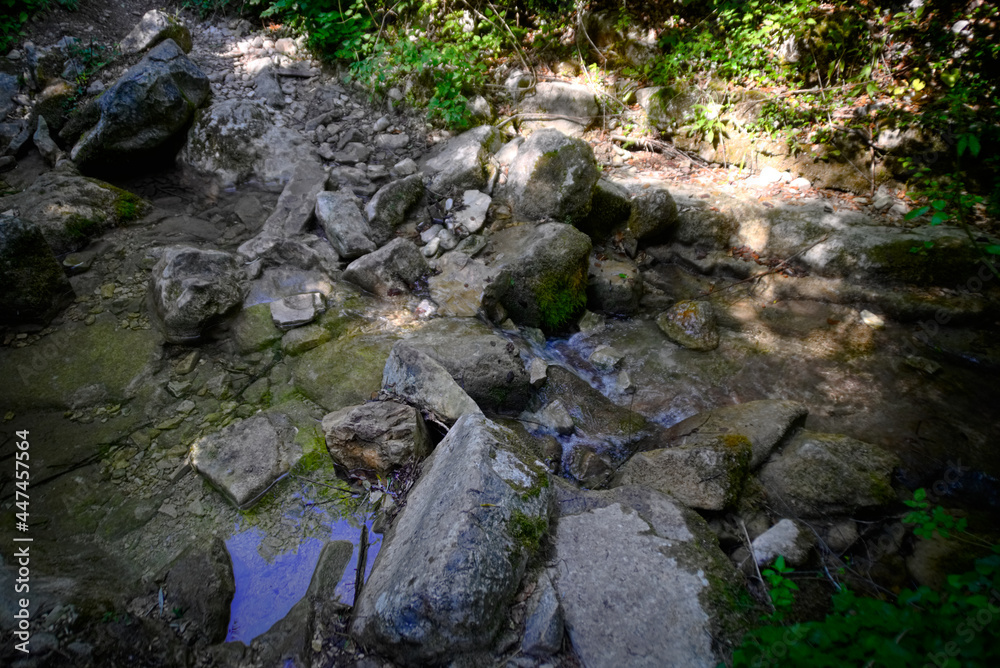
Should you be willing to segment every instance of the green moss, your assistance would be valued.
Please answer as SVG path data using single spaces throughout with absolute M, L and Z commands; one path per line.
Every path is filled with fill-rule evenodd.
M 508 531 L 515 543 L 530 554 L 538 550 L 542 539 L 548 530 L 548 516 L 531 516 L 515 510 L 508 521 Z
M 142 217 L 152 207 L 149 203 L 137 195 L 121 188 L 95 179 L 88 179 L 92 182 L 113 194 L 112 211 L 114 223 L 118 225 L 123 225 L 134 221 Z
M 975 273 L 976 265 L 979 259 L 975 249 L 963 240 L 956 240 L 952 238 L 943 238 L 935 241 L 935 245 L 924 253 L 911 252 L 911 248 L 917 247 L 919 242 L 906 240 L 892 242 L 872 247 L 868 252 L 869 259 L 878 265 L 874 272 L 907 283 L 919 285 L 956 285 L 962 283 Z
M 550 274 L 540 279 L 534 288 L 535 297 L 539 308 L 539 313 L 543 329 L 554 330 L 566 324 L 586 306 L 587 273 L 582 268 L 578 268 L 568 275 Z
M 69 238 L 75 241 L 87 239 L 100 232 L 103 220 L 96 218 L 89 218 L 79 214 L 73 214 L 67 218 L 64 229 Z

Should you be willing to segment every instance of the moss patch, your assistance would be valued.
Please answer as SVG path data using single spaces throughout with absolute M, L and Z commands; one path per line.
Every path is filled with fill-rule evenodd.
M 508 522 L 508 530 L 515 543 L 529 554 L 536 552 L 540 545 L 542 539 L 548 531 L 548 516 L 532 516 L 519 511 L 514 511 Z
M 534 292 L 538 305 L 543 329 L 554 330 L 570 322 L 586 305 L 587 272 L 582 269 L 578 268 L 568 275 L 556 274 L 550 274 L 542 277 L 534 287 Z

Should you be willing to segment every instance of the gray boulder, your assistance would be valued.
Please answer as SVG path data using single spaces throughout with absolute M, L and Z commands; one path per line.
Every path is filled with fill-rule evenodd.
M 548 574 L 544 571 L 539 575 L 534 591 L 527 602 L 524 634 L 521 646 L 522 650 L 526 655 L 542 658 L 556 653 L 561 649 L 565 630 L 563 613 L 554 587 Z
M 301 449 L 294 443 L 295 429 L 285 415 L 263 413 L 234 423 L 217 432 L 198 439 L 192 446 L 191 463 L 194 469 L 208 480 L 237 508 L 245 509 L 253 505 L 274 483 L 288 472 L 301 456 Z
M 292 177 L 295 169 L 307 148 L 307 142 L 302 135 L 288 128 L 276 126 L 266 108 L 260 103 L 245 99 L 230 99 L 217 102 L 197 111 L 186 141 L 177 158 L 178 164 L 183 168 L 210 175 L 225 189 L 247 182 L 258 182 L 265 185 L 286 184 Z
M 166 39 L 171 39 L 186 53 L 190 53 L 192 46 L 192 37 L 188 28 L 161 10 L 154 9 L 145 13 L 140 21 L 133 29 L 121 42 L 119 48 L 123 54 L 139 53 L 155 46 Z
M 254 82 L 256 97 L 273 109 L 283 109 L 286 105 L 285 96 L 283 92 L 272 62 L 270 58 L 260 58 L 248 63 L 247 70 L 255 74 Z
M 0 72 L 0 121 L 6 118 L 7 115 L 16 108 L 16 104 L 13 99 L 18 93 L 19 88 L 17 78 L 5 72 Z
M 426 260 L 412 241 L 400 238 L 394 240 L 376 251 L 362 256 L 350 263 L 344 271 L 343 278 L 380 297 L 389 297 L 409 293 L 413 286 L 431 272 Z
M 750 442 L 752 449 L 750 468 L 755 469 L 764 463 L 793 427 L 800 425 L 804 420 L 808 412 L 805 406 L 795 401 L 783 400 L 760 400 L 715 409 L 692 416 L 670 427 L 665 435 L 671 446 L 692 446 L 713 445 L 721 438 L 743 437 Z
M 219 643 L 225 640 L 230 618 L 230 607 L 235 594 L 235 582 L 231 559 L 222 538 L 210 538 L 207 548 L 195 545 L 187 549 L 170 565 L 164 580 L 163 589 L 166 593 L 164 604 L 165 610 L 178 609 L 183 611 L 184 619 L 195 622 L 209 644 Z
M 5 323 L 39 321 L 46 322 L 73 297 L 73 290 L 64 272 L 38 227 L 32 222 L 14 217 L 0 217 L 0 321 Z
M 592 192 L 599 176 L 592 148 L 582 140 L 570 138 L 555 129 L 544 129 L 535 133 L 522 144 L 508 174 L 507 191 L 515 217 L 530 221 L 548 219 L 571 224 L 584 218 L 590 212 Z
M 377 249 L 371 238 L 371 230 L 361 210 L 361 201 L 350 192 L 344 191 L 333 192 L 323 191 L 316 197 L 315 216 L 325 232 L 330 242 L 341 258 L 352 260 Z
M 656 321 L 658 326 L 670 340 L 689 349 L 699 351 L 711 351 L 718 347 L 720 341 L 714 309 L 707 301 L 683 301 L 677 303 L 667 311 L 659 315 Z
M 584 85 L 561 82 L 542 81 L 537 83 L 534 94 L 524 97 L 520 105 L 520 112 L 527 115 L 528 119 L 523 124 L 525 128 L 537 130 L 544 128 L 551 128 L 569 135 L 578 136 L 591 125 L 600 113 L 600 108 L 595 93 Z M 532 114 L 561 116 L 566 118 L 533 118 Z
M 328 449 L 334 461 L 348 470 L 357 469 L 367 469 L 382 474 L 428 454 L 431 448 L 429 436 L 420 413 L 410 406 L 389 401 L 347 407 L 326 415 L 323 419 L 322 426 Z
M 686 506 L 697 509 L 718 511 L 734 505 L 738 499 L 750 469 L 751 447 L 750 441 L 741 435 L 718 437 L 714 443 L 703 442 L 695 446 L 684 446 L 658 449 L 636 454 L 622 468 L 618 484 L 625 485 L 640 485 L 671 495 Z
M 572 648 L 583 666 L 632 666 L 658 668 L 663 666 L 714 667 L 722 660 L 713 647 L 715 640 L 732 641 L 734 615 L 728 603 L 738 590 L 735 573 L 703 519 L 669 497 L 653 491 L 628 486 L 605 492 L 580 492 L 559 486 L 560 513 L 551 573 L 561 603 Z M 655 619 L 656 633 L 649 631 Z
M 595 255 L 591 255 L 589 264 L 587 292 L 588 299 L 587 304 L 589 310 L 610 315 L 631 316 L 636 315 L 643 292 L 643 281 L 642 276 L 634 262 L 624 257 L 608 256 L 601 260 Z
M 153 268 L 151 282 L 155 311 L 160 320 L 165 337 L 169 343 L 188 343 L 199 339 L 204 329 L 241 303 L 244 291 L 241 283 L 242 269 L 235 256 L 221 251 L 201 250 L 184 246 L 165 248 L 162 256 Z
M 264 223 L 261 236 L 271 236 L 281 238 L 287 238 L 303 233 L 313 217 L 317 195 L 325 189 L 326 174 L 321 164 L 312 159 L 306 158 L 300 160 L 296 165 L 290 180 L 285 184 L 274 210 Z
M 591 200 L 591 208 L 586 217 L 574 223 L 576 227 L 590 236 L 596 241 L 603 241 L 611 237 L 615 231 L 626 227 L 631 211 L 631 200 L 627 191 L 620 186 L 604 178 L 600 178 L 594 187 Z
M 677 206 L 673 198 L 665 188 L 650 188 L 643 191 L 632 200 L 630 215 L 627 222 L 627 229 L 638 242 L 649 244 L 665 241 L 671 231 L 678 221 L 678 213 Z
M 431 190 L 440 195 L 469 189 L 480 190 L 484 188 L 493 170 L 490 161 L 491 156 L 497 152 L 503 143 L 500 134 L 494 127 L 486 125 L 474 128 L 454 138 L 435 150 L 421 162 L 421 169 L 430 179 L 428 186 Z
M 141 218 L 149 208 L 149 204 L 138 196 L 99 180 L 81 176 L 70 162 L 64 161 L 56 168 L 41 175 L 23 192 L 1 199 L 0 206 L 4 211 L 11 208 L 20 211 L 20 216 L 36 224 L 55 254 L 60 255 L 79 250 L 95 237 L 112 227 L 129 223 Z
M 506 310 L 506 314 L 517 324 L 551 330 L 564 326 L 585 307 L 588 264 L 591 247 L 590 238 L 571 226 L 561 223 L 545 223 L 537 226 L 525 225 L 508 228 L 491 236 L 485 254 L 486 265 L 501 270 L 501 276 L 491 283 L 489 299 L 496 302 Z
M 151 154 L 162 149 L 178 148 L 183 137 L 178 135 L 193 118 L 195 110 L 206 101 L 210 93 L 210 86 L 206 75 L 186 57 L 175 41 L 167 39 L 149 51 L 141 61 L 127 71 L 99 98 L 100 121 L 83 135 L 71 151 L 71 158 L 84 168 L 101 167 L 121 168 L 125 164 L 139 164 Z
M 397 227 L 401 226 L 409 210 L 420 201 L 424 194 L 424 185 L 422 177 L 418 174 L 392 182 L 380 188 L 366 205 L 365 210 L 370 226 L 372 240 L 378 245 L 384 244 L 391 239 Z
M 444 367 L 465 392 L 483 409 L 490 412 L 517 413 L 525 407 L 531 395 L 530 379 L 517 347 L 511 342 L 497 335 L 479 321 L 468 318 L 438 318 L 432 320 L 407 341 Z
M 794 436 L 780 454 L 775 455 L 761 469 L 758 475 L 772 506 L 803 517 L 817 517 L 838 514 L 849 514 L 859 509 L 884 505 L 897 499 L 891 485 L 893 469 L 900 464 L 896 456 L 870 444 L 842 435 L 817 433 L 803 430 Z
M 462 416 L 469 413 L 478 414 L 482 412 L 477 404 L 456 382 L 445 368 L 428 355 L 404 340 L 394 345 L 384 367 L 382 381 L 382 392 L 387 396 L 396 397 L 402 401 L 428 411 L 445 423 L 453 424 Z
M 458 421 L 425 464 L 423 474 L 408 495 L 407 502 L 384 541 L 369 579 L 356 604 L 350 631 L 364 646 L 375 647 L 401 662 L 427 664 L 452 659 L 463 653 L 488 648 L 504 623 L 530 555 L 534 553 L 547 530 L 550 491 L 546 470 L 532 459 L 514 432 L 479 415 L 467 415 Z
M 493 282 L 502 271 L 501 267 L 489 267 L 483 262 L 457 249 L 442 256 L 437 262 L 436 267 L 437 273 L 428 278 L 428 287 L 432 299 L 438 306 L 438 314 L 445 317 L 474 317 L 484 310 L 484 298 L 490 291 L 494 291 Z M 502 321 L 503 317 L 496 316 L 488 315 L 491 319 Z

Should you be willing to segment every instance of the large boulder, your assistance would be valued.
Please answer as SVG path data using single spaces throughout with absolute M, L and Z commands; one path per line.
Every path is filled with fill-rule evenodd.
M 431 447 L 429 436 L 420 413 L 410 406 L 386 400 L 347 407 L 326 415 L 323 419 L 322 425 L 328 450 L 335 462 L 347 469 L 366 469 L 382 474 L 427 455 Z
M 562 223 L 545 223 L 537 226 L 525 225 L 508 228 L 491 236 L 484 257 L 487 265 L 502 269 L 500 277 L 491 284 L 492 298 L 502 306 L 513 321 L 522 325 L 553 330 L 565 325 L 585 307 L 587 298 L 586 289 L 591 243 L 589 237 L 569 225 Z
M 371 230 L 371 238 L 378 245 L 384 244 L 391 239 L 396 229 L 404 222 L 407 212 L 420 201 L 424 194 L 424 183 L 420 174 L 416 174 L 387 184 L 378 190 L 366 206 L 365 210 Z
M 548 219 L 571 224 L 584 218 L 590 210 L 592 192 L 599 176 L 593 152 L 589 145 L 581 140 L 571 138 L 554 129 L 544 129 L 535 133 L 522 144 L 508 174 L 507 190 L 515 216 L 528 221 Z
M 45 239 L 58 256 L 81 249 L 94 237 L 113 227 L 135 221 L 147 212 L 150 205 L 138 196 L 99 180 L 81 176 L 71 163 L 63 162 L 55 169 L 41 175 L 21 193 L 0 199 L 0 209 L 17 209 L 23 219 L 30 220 L 37 225 Z
M 219 643 L 225 640 L 229 623 L 231 604 L 235 594 L 235 580 L 230 557 L 222 538 L 209 538 L 207 546 L 193 545 L 183 552 L 170 566 L 164 579 L 165 603 L 167 609 L 183 610 L 184 619 L 193 621 L 209 643 Z
M 376 251 L 364 255 L 353 261 L 344 271 L 343 278 L 380 297 L 388 297 L 409 293 L 415 284 L 431 272 L 426 260 L 412 241 L 400 238 L 394 240 Z
M 714 667 L 722 661 L 714 646 L 717 639 L 722 647 L 739 637 L 732 605 L 738 590 L 737 577 L 704 520 L 668 496 L 643 488 L 623 487 L 606 492 L 583 492 L 559 486 L 559 523 L 550 573 L 564 612 L 568 634 L 573 650 L 583 666 Z
M 711 351 L 718 347 L 720 340 L 714 309 L 709 302 L 688 300 L 679 302 L 656 318 L 657 324 L 667 337 L 677 344 L 696 351 Z
M 531 395 L 530 379 L 517 347 L 511 342 L 497 335 L 479 321 L 469 318 L 439 318 L 431 321 L 406 342 L 418 348 L 444 367 L 464 390 L 480 407 L 489 412 L 517 413 L 525 408 Z
M 237 508 L 245 509 L 253 505 L 274 483 L 288 472 L 301 456 L 301 448 L 294 442 L 295 430 L 287 416 L 279 413 L 263 413 L 234 423 L 218 432 L 202 437 L 191 446 L 191 466 L 210 482 Z
M 382 391 L 384 395 L 391 396 L 429 412 L 438 419 L 448 424 L 452 424 L 465 414 L 481 414 L 481 409 L 452 377 L 448 370 L 428 355 L 404 340 L 394 345 L 384 367 L 382 381 Z
M 593 91 L 585 85 L 544 81 L 536 84 L 534 94 L 527 96 L 521 101 L 520 112 L 529 118 L 523 124 L 526 129 L 551 128 L 575 136 L 581 135 L 600 113 L 600 107 Z M 548 115 L 558 116 L 561 118 L 543 118 Z
M 14 322 L 47 321 L 73 297 L 73 291 L 66 276 L 38 227 L 32 222 L 14 217 L 0 217 L 0 322 L 10 323 Z
M 190 53 L 192 46 L 192 37 L 189 29 L 171 16 L 158 9 L 154 9 L 145 13 L 140 21 L 133 29 L 121 42 L 119 48 L 123 54 L 139 53 L 155 46 L 166 39 L 171 39 L 186 53 Z
M 692 416 L 670 427 L 664 435 L 671 446 L 693 446 L 714 445 L 721 437 L 742 437 L 750 442 L 752 449 L 750 468 L 755 469 L 764 463 L 793 427 L 798 426 L 803 422 L 808 412 L 803 404 L 788 400 L 761 400 L 721 407 Z
M 99 98 L 100 119 L 95 126 L 85 133 L 72 149 L 71 158 L 83 168 L 122 168 L 127 165 L 140 166 L 153 154 L 164 152 L 173 153 L 185 138 L 182 132 L 193 117 L 195 110 L 206 101 L 210 93 L 210 84 L 205 74 L 185 56 L 180 47 L 170 38 L 150 50 L 141 61 L 127 71 Z
M 165 337 L 170 343 L 188 343 L 198 340 L 204 330 L 219 318 L 238 306 L 242 301 L 244 291 L 241 281 L 243 270 L 235 256 L 222 251 L 202 250 L 185 246 L 165 248 L 162 256 L 153 268 L 151 281 L 155 311 L 160 320 Z
M 431 179 L 428 186 L 432 191 L 440 195 L 471 189 L 479 190 L 485 187 L 492 170 L 489 158 L 499 150 L 502 143 L 500 133 L 491 126 L 481 126 L 472 129 L 450 140 L 442 146 L 434 150 L 421 164 L 422 171 Z
M 479 415 L 467 415 L 458 421 L 425 464 L 422 475 L 407 497 L 407 502 L 384 541 L 368 580 L 356 604 L 350 631 L 359 641 L 405 663 L 438 663 L 466 652 L 487 649 L 505 622 L 529 557 L 534 553 L 547 530 L 550 489 L 546 472 L 533 458 L 516 433 Z
M 371 238 L 371 230 L 361 210 L 361 201 L 351 192 L 342 190 L 335 192 L 323 191 L 317 196 L 315 208 L 316 219 L 325 232 L 329 241 L 340 257 L 352 260 L 377 249 Z
M 649 188 L 638 195 L 631 201 L 631 211 L 627 223 L 628 232 L 639 242 L 646 243 L 655 243 L 665 241 L 669 233 L 678 221 L 678 212 L 676 203 L 668 191 L 663 188 Z
M 860 509 L 880 506 L 894 501 L 896 497 L 891 485 L 893 471 L 899 464 L 898 458 L 876 446 L 842 435 L 817 433 L 803 430 L 794 436 L 781 453 L 772 457 L 761 469 L 758 475 L 770 502 L 775 507 L 802 517 L 817 517 L 836 514 L 848 514 Z
M 246 182 L 257 182 L 265 185 L 286 183 L 291 179 L 295 168 L 307 147 L 307 142 L 302 135 L 286 127 L 276 126 L 266 108 L 258 102 L 245 99 L 227 99 L 197 111 L 183 148 L 178 155 L 178 162 L 182 167 L 212 175 L 224 189 Z
M 626 485 L 641 485 L 671 495 L 686 506 L 696 509 L 718 511 L 734 505 L 738 499 L 750 469 L 751 445 L 747 438 L 737 435 L 718 437 L 714 443 L 702 443 L 698 445 L 663 448 L 637 454 L 629 460 L 621 470 L 619 484 Z
M 596 254 L 590 257 L 587 292 L 588 296 L 588 307 L 591 311 L 621 316 L 631 316 L 637 314 L 644 287 L 643 278 L 635 263 L 624 257 L 609 254 L 599 258 Z

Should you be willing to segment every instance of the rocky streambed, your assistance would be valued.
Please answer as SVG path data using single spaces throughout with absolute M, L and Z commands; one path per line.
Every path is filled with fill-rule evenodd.
M 4 546 L 31 537 L 30 656 L 14 650 L 17 565 L 5 547 L 0 577 L 5 659 L 13 665 L 499 665 L 713 665 L 726 658 L 754 617 L 754 571 L 781 555 L 801 570 L 834 571 L 849 556 L 852 582 L 889 586 L 936 582 L 970 556 L 949 541 L 916 542 L 901 522 L 903 499 L 921 485 L 984 528 L 997 513 L 997 405 L 995 401 L 997 286 L 960 229 L 916 227 L 779 178 L 708 184 L 594 155 L 586 125 L 482 126 L 453 137 L 429 129 L 393 96 L 375 104 L 309 59 L 299 42 L 250 33 L 242 23 L 190 25 L 151 12 L 128 41 L 133 58 L 60 127 L 42 112 L 59 47 L 31 49 L 13 62 L 30 72 L 6 181 L 14 193 L 0 199 L 3 331 L 0 439 L 4 511 L 16 512 L 15 452 L 30 452 L 28 531 L 3 526 Z M 574 118 L 590 108 L 577 88 L 553 81 L 520 104 L 557 113 L 553 99 L 575 98 Z

